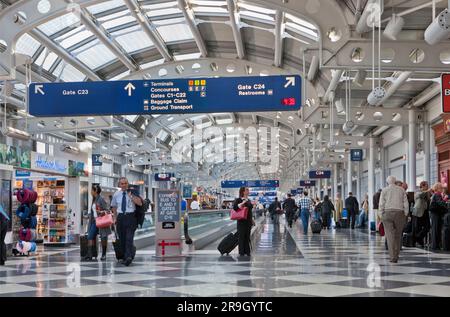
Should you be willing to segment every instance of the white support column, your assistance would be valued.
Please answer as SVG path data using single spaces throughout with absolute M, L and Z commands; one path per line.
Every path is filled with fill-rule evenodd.
M 358 161 L 356 164 L 357 166 L 357 172 L 356 189 L 356 193 L 358 201 L 362 201 L 363 197 L 362 198 L 361 187 L 361 162 Z
M 322 187 L 322 179 L 318 179 L 316 191 L 316 193 L 315 197 L 319 197 L 320 200 L 320 194 Z
M 431 175 L 430 158 L 431 154 L 430 137 L 431 132 L 430 125 L 428 121 L 428 117 L 425 115 L 423 127 L 424 135 L 423 149 L 424 151 L 424 157 L 423 161 L 424 165 L 424 180 L 428 182 L 430 187 L 431 185 L 432 187 L 431 180 Z
M 332 199 L 335 199 L 337 194 L 338 188 L 338 165 L 339 164 L 335 163 L 333 165 L 333 175 L 332 173 L 333 178 L 333 182 Z
M 383 147 L 381 147 L 380 152 L 380 188 L 381 188 L 385 187 L 386 179 L 387 178 L 386 171 L 386 160 L 387 154 L 386 151 L 388 150 Z M 377 188 L 376 190 L 378 190 Z
M 342 163 L 341 168 L 341 185 L 342 183 L 341 190 L 341 196 L 344 201 L 347 196 L 348 192 L 347 190 L 346 192 L 345 179 L 345 163 Z
M 324 179 L 324 196 L 327 195 L 328 195 L 328 179 Z
M 408 152 L 407 157 L 408 165 L 408 191 L 416 191 L 416 155 L 417 143 L 416 134 L 417 136 L 416 129 L 417 129 L 416 124 L 416 118 L 414 110 L 409 110 L 408 115 L 409 119 L 408 124 Z
M 348 195 L 348 192 L 352 192 L 352 165 L 351 156 L 349 155 L 347 164 L 347 187 L 348 185 L 347 193 Z M 354 192 L 353 194 L 355 194 Z
M 374 190 L 375 166 L 375 157 L 376 143 L 375 138 L 370 138 L 369 156 L 368 161 L 368 185 L 369 207 L 369 221 L 368 230 L 370 233 L 370 224 L 375 221 L 375 217 L 372 204 L 370 203 L 372 198 L 374 194 Z

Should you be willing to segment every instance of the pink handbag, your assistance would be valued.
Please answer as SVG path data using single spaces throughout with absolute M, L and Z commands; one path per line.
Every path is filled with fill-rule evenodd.
M 232 209 L 231 212 L 230 216 L 231 220 L 243 220 L 247 219 L 248 212 L 248 208 L 246 207 L 242 208 L 241 208 L 236 211 L 237 210 Z
M 96 224 L 97 228 L 105 228 L 110 227 L 114 223 L 112 215 L 113 214 L 107 213 L 103 216 L 100 216 L 96 218 Z

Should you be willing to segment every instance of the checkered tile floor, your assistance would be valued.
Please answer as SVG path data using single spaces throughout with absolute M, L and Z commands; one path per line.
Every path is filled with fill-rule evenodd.
M 0 268 L 0 296 L 112 296 L 168 296 L 172 297 L 191 296 L 245 296 L 252 297 L 325 296 L 370 296 L 374 297 L 419 296 L 450 296 L 450 254 L 434 253 L 415 248 L 404 248 L 398 264 L 390 264 L 383 238 L 352 229 L 326 230 L 318 235 L 304 235 L 300 223 L 296 223 L 293 229 L 287 229 L 283 223 L 279 225 L 264 222 L 261 232 L 255 239 L 252 258 L 239 258 L 236 250 L 228 257 L 221 257 L 216 250 L 190 251 L 185 257 L 165 260 L 155 258 L 153 250 L 139 250 L 135 262 L 128 268 L 115 262 L 114 255 L 111 251 L 106 262 L 80 262 L 78 248 L 45 251 L 35 257 L 9 259 L 6 266 Z

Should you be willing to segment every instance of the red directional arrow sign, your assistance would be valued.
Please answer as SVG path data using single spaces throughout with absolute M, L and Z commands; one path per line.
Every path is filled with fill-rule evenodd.
M 442 74 L 441 80 L 442 84 L 442 108 L 444 113 L 450 113 L 450 74 Z

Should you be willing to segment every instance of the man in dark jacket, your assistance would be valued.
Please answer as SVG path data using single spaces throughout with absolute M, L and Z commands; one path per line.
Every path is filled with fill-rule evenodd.
M 359 204 L 356 198 L 354 196 L 353 198 L 352 192 L 349 192 L 349 196 L 345 201 L 345 209 L 346 207 L 348 213 L 348 217 L 351 217 L 351 228 L 354 229 L 355 227 L 356 218 L 358 214 L 359 208 Z
M 286 214 L 286 218 L 288 222 L 289 227 L 292 228 L 292 224 L 296 208 L 296 204 L 294 199 L 292 199 L 292 195 L 291 194 L 287 194 L 287 196 L 288 198 L 284 201 L 283 208 L 285 210 Z
M 269 208 L 269 212 L 271 216 L 271 219 L 274 221 L 275 225 L 278 221 L 279 217 L 277 214 L 279 209 L 280 211 L 281 209 L 281 205 L 279 201 L 278 203 L 278 199 L 276 196 L 275 199 L 271 204 Z
M 373 199 L 373 206 L 374 212 L 376 219 L 376 231 L 378 231 L 379 226 L 381 222 L 381 215 L 378 211 L 379 207 L 379 203 L 382 190 L 383 189 L 380 189 L 374 194 Z

